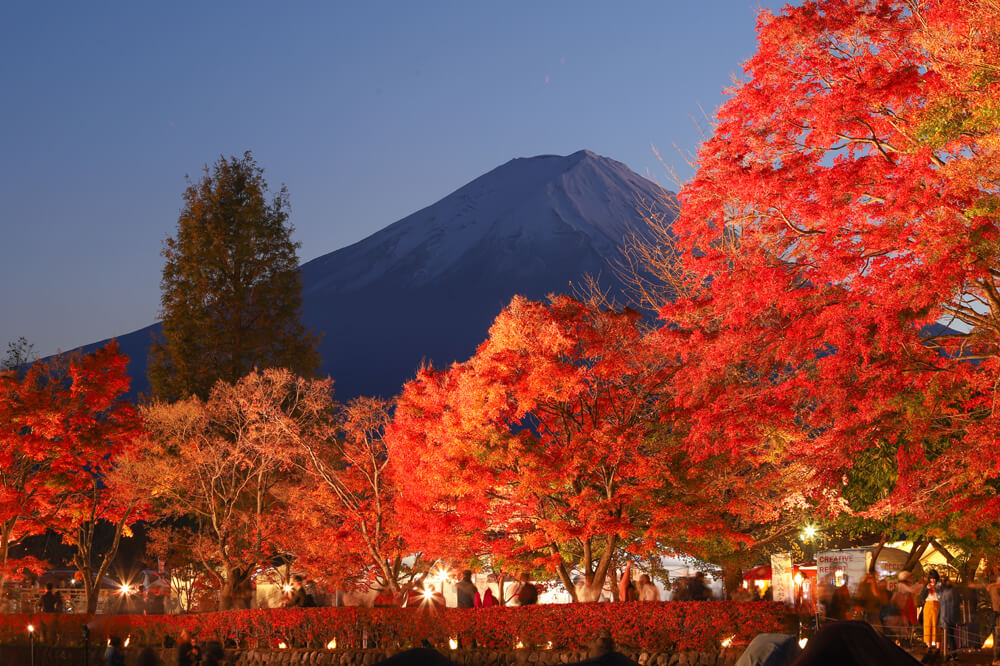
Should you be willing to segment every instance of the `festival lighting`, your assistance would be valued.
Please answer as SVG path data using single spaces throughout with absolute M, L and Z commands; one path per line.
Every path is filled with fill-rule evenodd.
M 337 648 L 337 643 L 336 638 L 334 638 L 329 641 L 327 645 L 326 644 L 327 649 L 333 650 Z
M 287 584 L 282 587 L 283 592 L 288 593 L 292 592 L 293 588 L 290 584 Z
M 278 647 L 280 649 L 287 649 L 287 644 L 283 642 L 279 642 Z
M 804 649 L 806 645 L 808 642 L 808 638 L 806 637 L 802 637 L 798 642 L 800 649 Z
M 130 584 L 126 583 L 123 583 L 120 585 L 119 592 L 122 595 L 128 595 L 132 593 L 132 588 Z
M 458 647 L 458 641 L 454 638 L 450 638 L 449 641 L 449 648 L 452 650 L 456 650 Z
M 125 640 L 123 644 L 123 647 L 127 648 L 129 646 L 130 640 L 130 635 L 128 635 Z
M 735 635 L 731 635 L 721 641 L 721 648 L 727 648 L 731 647 L 735 638 Z
M 28 624 L 27 627 L 29 634 L 33 634 L 35 630 L 35 628 L 33 624 Z

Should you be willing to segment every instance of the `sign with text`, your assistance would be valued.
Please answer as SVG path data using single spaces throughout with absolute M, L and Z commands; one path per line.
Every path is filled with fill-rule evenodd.
M 846 549 L 842 550 L 820 551 L 817 556 L 817 569 L 818 583 L 831 582 L 839 587 L 846 584 L 849 592 L 853 595 L 860 581 L 867 573 L 871 555 L 871 551 L 866 549 Z
M 794 604 L 795 596 L 793 577 L 793 568 L 791 554 L 787 553 L 781 553 L 771 555 L 771 567 L 772 577 L 771 581 L 773 600 L 777 602 L 782 602 L 788 604 Z

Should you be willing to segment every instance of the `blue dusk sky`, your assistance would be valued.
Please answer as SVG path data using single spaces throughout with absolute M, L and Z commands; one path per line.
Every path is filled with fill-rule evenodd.
M 691 172 L 675 149 L 695 150 L 706 118 L 723 100 L 722 92 L 755 48 L 755 20 L 760 6 L 776 10 L 784 3 L 740 0 L 425 2 L 43 2 L 6 2 L 0 5 L 0 237 L 0 354 L 18 335 L 27 337 L 41 356 L 133 330 L 153 322 L 158 314 L 162 241 L 174 232 L 187 173 L 197 178 L 204 164 L 251 149 L 273 188 L 286 184 L 303 262 L 352 243 L 443 197 L 475 177 L 515 157 L 593 150 L 669 186 L 667 173 L 651 146 L 684 178 Z

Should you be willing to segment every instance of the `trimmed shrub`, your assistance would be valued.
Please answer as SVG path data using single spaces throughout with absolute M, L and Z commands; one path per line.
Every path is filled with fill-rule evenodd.
M 723 639 L 732 637 L 735 644 L 747 643 L 760 632 L 792 632 L 794 619 L 783 605 L 775 603 L 719 602 L 646 602 L 545 605 L 509 608 L 497 607 L 480 609 L 360 608 L 355 607 L 239 610 L 191 615 L 107 616 L 25 614 L 0 616 L 0 644 L 28 644 L 27 625 L 34 624 L 38 643 L 56 645 L 81 645 L 83 624 L 91 626 L 91 642 L 103 642 L 109 635 L 131 636 L 131 645 L 157 645 L 186 629 L 201 640 L 215 639 L 239 648 L 276 648 L 280 642 L 290 647 L 322 648 L 335 638 L 338 649 L 417 646 L 424 640 L 441 647 L 454 638 L 464 646 L 509 650 L 519 643 L 528 648 L 583 649 L 601 629 L 608 628 L 618 647 L 651 651 L 714 651 Z

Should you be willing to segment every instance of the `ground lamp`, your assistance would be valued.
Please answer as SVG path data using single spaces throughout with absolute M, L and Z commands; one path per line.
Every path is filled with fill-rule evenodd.
M 34 666 L 35 661 L 34 658 L 35 629 L 33 624 L 30 624 L 26 627 L 29 633 L 30 655 L 30 660 L 31 666 Z

